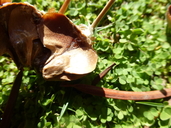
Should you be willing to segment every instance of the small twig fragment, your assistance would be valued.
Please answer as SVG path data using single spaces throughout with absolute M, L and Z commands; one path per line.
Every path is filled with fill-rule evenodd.
M 92 86 L 93 84 L 94 86 L 107 74 L 112 68 L 112 67 L 116 65 L 114 62 L 113 64 L 108 67 L 103 71 L 99 74 L 98 73 L 98 77 L 97 75 L 92 82 Z
M 93 29 L 94 29 L 104 16 L 113 4 L 115 1 L 116 0 L 109 0 L 109 1 L 100 13 L 94 21 L 91 26 Z
M 71 0 L 65 0 L 63 4 L 58 13 L 64 14 L 66 11 L 68 7 Z

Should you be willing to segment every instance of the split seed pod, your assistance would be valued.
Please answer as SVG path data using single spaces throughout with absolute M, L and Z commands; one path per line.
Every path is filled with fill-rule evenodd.
M 72 23 L 65 15 L 58 13 L 49 13 L 43 14 L 38 11 L 32 6 L 28 4 L 22 3 L 14 3 L 10 4 L 6 4 L 5 6 L 0 7 L 0 17 L 1 15 L 0 25 L 2 36 L 0 36 L 0 45 L 3 49 L 1 55 L 6 52 L 10 54 L 18 65 L 21 66 L 33 67 L 40 71 L 45 79 L 50 80 L 74 80 L 79 78 L 89 73 L 95 69 L 97 61 L 97 56 L 96 52 L 92 48 L 90 39 L 79 30 L 79 28 Z M 8 42 L 5 46 L 4 42 Z M 7 38 L 9 34 L 9 39 Z M 2 12 L 6 12 L 5 14 Z
M 97 55 L 92 48 L 88 38 L 65 16 L 63 14 L 55 13 L 45 13 L 47 14 L 43 15 L 42 21 L 38 30 L 39 36 L 45 47 L 46 47 L 51 50 L 51 55 L 47 61 L 46 62 L 42 72 L 44 78 L 50 80 L 54 80 L 58 79 L 63 80 L 71 80 L 76 79 L 83 76 L 84 75 L 89 73 L 95 69 L 97 61 Z

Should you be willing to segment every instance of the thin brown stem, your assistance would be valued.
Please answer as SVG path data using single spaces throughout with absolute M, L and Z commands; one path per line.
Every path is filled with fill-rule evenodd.
M 8 128 L 10 127 L 10 123 L 13 112 L 13 111 L 15 104 L 16 101 L 18 96 L 19 90 L 22 80 L 23 73 L 23 69 L 21 69 L 16 78 L 13 85 L 8 101 L 3 115 L 1 125 L 0 127 L 3 128 Z
M 109 1 L 103 9 L 98 16 L 94 21 L 91 26 L 93 29 L 94 29 L 104 16 L 113 4 L 115 1 L 116 0 L 109 0 Z
M 58 13 L 64 14 L 66 11 L 71 0 L 65 0 L 63 4 Z
M 160 99 L 164 98 L 169 97 L 171 96 L 171 91 L 170 87 L 169 89 L 158 90 L 154 91 L 141 92 L 125 91 L 116 90 L 105 88 L 89 85 L 78 84 L 76 85 L 62 85 L 62 87 L 73 87 L 80 91 L 81 91 L 85 93 L 93 95 L 100 96 L 108 98 L 116 99 L 127 100 L 149 100 Z

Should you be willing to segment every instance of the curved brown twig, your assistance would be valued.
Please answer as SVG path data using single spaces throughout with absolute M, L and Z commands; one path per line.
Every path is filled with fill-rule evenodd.
M 88 85 L 78 84 L 76 85 L 63 85 L 63 87 L 73 87 L 79 90 L 80 91 L 93 95 L 100 96 L 108 98 L 118 99 L 125 100 L 145 100 L 160 99 L 164 98 L 169 97 L 171 96 L 171 89 L 166 89 L 154 91 L 142 92 L 125 91 L 116 90 L 110 89 L 94 86 Z

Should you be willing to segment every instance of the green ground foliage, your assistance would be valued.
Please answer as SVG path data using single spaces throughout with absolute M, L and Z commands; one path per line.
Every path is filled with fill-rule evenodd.
M 97 86 L 118 90 L 133 91 L 142 92 L 140 91 L 160 90 L 164 88 L 171 88 L 171 49 L 170 45 L 171 39 L 171 35 L 168 30 L 165 16 L 167 8 L 171 2 L 170 0 L 117 0 L 105 17 L 99 24 L 95 30 L 93 35 L 94 49 L 96 50 L 99 57 L 97 67 L 93 72 L 82 79 L 70 82 L 69 83 L 77 84 L 81 83 L 90 84 L 94 77 L 108 66 L 114 62 L 117 64 Z M 64 82 L 50 82 L 46 81 L 40 76 L 35 74 L 35 71 L 26 69 L 24 75 L 18 98 L 13 112 L 12 121 L 12 127 L 29 128 L 113 128 L 171 128 L 171 107 L 168 102 L 170 98 L 147 101 L 138 101 L 110 99 L 91 95 L 83 93 L 73 88 L 69 88 L 59 87 Z M 66 13 L 67 16 L 76 24 L 91 24 L 96 17 L 105 5 L 107 0 L 72 0 Z M 14 79 L 18 71 L 12 60 L 8 56 L 4 57 L 0 56 L 0 118 L 2 116 Z M 52 1 L 54 0 L 28 0 L 27 2 L 42 10 L 46 11 L 50 8 L 54 8 L 58 11 L 64 0 Z

